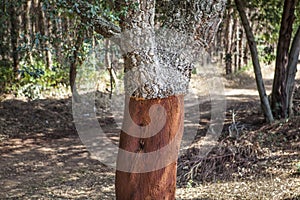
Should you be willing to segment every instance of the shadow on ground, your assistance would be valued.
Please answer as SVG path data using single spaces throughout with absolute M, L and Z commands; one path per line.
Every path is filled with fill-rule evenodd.
M 72 122 L 71 99 L 50 99 L 27 102 L 12 99 L 0 102 L 0 133 L 1 137 L 0 146 L 0 164 L 1 168 L 0 175 L 0 199 L 97 199 L 112 199 L 114 192 L 113 184 L 114 182 L 114 175 L 113 171 L 98 161 L 91 158 L 90 154 L 80 140 Z
M 73 123 L 71 99 L 53 99 L 37 100 L 28 102 L 14 99 L 8 99 L 0 102 L 0 164 L 1 168 L 0 175 L 0 199 L 106 199 L 110 200 L 114 198 L 114 171 L 91 157 L 79 138 Z M 266 190 L 265 184 L 270 189 L 280 187 L 295 193 L 288 193 L 286 199 L 298 195 L 300 191 L 293 186 L 300 185 L 299 175 L 293 173 L 295 161 L 299 161 L 299 149 L 296 148 L 300 141 L 296 137 L 300 131 L 300 124 L 297 120 L 270 126 L 265 124 L 260 109 L 259 102 L 256 95 L 249 93 L 242 94 L 228 93 L 227 98 L 228 104 L 223 132 L 219 142 L 227 140 L 231 145 L 239 143 L 240 149 L 233 145 L 235 150 L 243 150 L 244 154 L 235 153 L 235 156 L 252 155 L 253 151 L 247 154 L 246 150 L 253 150 L 254 140 L 258 141 L 261 148 L 267 148 L 267 152 L 263 149 L 256 151 L 263 153 L 264 157 L 256 157 L 247 163 L 239 163 L 231 157 L 226 157 L 229 168 L 226 174 L 223 168 L 216 168 L 222 171 L 213 171 L 215 167 L 222 165 L 210 165 L 213 176 L 207 176 L 207 184 L 197 188 L 197 181 L 202 171 L 194 171 L 195 179 L 190 182 L 190 188 L 178 188 L 178 199 L 204 199 L 228 197 L 233 193 L 237 198 L 250 191 L 261 192 L 261 197 L 269 192 L 256 189 L 256 185 Z M 189 122 L 190 127 L 195 126 L 198 133 L 196 139 L 200 140 L 206 134 L 210 119 L 211 106 L 209 102 L 203 101 L 198 108 L 191 106 L 190 110 L 199 111 L 198 120 L 196 114 L 192 119 L 201 124 Z M 118 133 L 114 120 L 110 116 L 98 118 L 100 125 L 112 141 L 117 143 Z M 239 131 L 239 137 L 248 139 L 251 137 L 250 143 L 241 143 L 235 138 L 230 138 L 230 128 L 233 123 L 233 117 Z M 179 159 L 180 168 L 179 176 L 189 171 L 193 163 L 187 164 Z M 264 178 L 272 176 L 276 178 L 268 179 L 268 183 L 263 182 Z M 215 188 L 220 188 L 220 193 L 215 193 Z M 233 161 L 236 168 L 230 168 Z M 239 178 L 235 183 L 232 177 Z M 216 156 L 216 150 L 211 153 Z M 247 177 L 249 182 L 243 182 Z M 221 146 L 219 149 L 227 150 Z M 219 157 L 225 156 L 220 153 Z M 229 153 L 234 153 L 233 149 Z

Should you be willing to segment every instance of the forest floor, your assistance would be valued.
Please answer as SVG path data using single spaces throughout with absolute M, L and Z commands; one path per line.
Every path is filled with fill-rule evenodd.
M 259 106 L 259 102 L 254 79 L 246 74 L 241 74 L 234 77 L 227 77 L 224 81 L 226 86 L 225 93 L 227 100 L 226 117 L 223 130 L 218 145 L 214 147 L 206 157 L 202 158 L 197 157 L 198 149 L 193 146 L 179 159 L 178 168 L 178 180 L 177 199 L 300 199 L 300 116 L 286 121 L 278 121 L 271 125 L 264 122 Z M 109 200 L 114 199 L 114 171 L 97 160 L 93 159 L 80 139 L 73 123 L 71 98 L 55 99 L 48 99 L 28 101 L 7 95 L 1 97 L 0 108 L 0 199 L 105 199 Z M 200 105 L 201 117 L 200 124 L 205 124 L 198 131 L 197 142 L 207 133 L 207 123 L 210 119 L 209 113 L 210 105 L 204 102 Z M 299 88 L 295 94 L 295 113 L 300 115 L 300 84 L 299 79 L 297 84 Z M 100 124 L 110 126 L 112 119 L 99 117 Z M 272 82 L 266 75 L 266 85 L 269 90 Z M 118 130 L 114 129 L 113 134 L 117 134 Z M 235 123 L 233 119 L 233 113 L 235 117 Z

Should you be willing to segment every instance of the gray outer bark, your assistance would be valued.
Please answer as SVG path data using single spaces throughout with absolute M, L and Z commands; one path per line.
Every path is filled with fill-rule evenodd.
M 176 69 L 176 65 L 171 67 L 166 62 L 162 62 L 161 57 L 166 55 L 159 51 L 154 28 L 155 6 L 155 0 L 142 0 L 138 2 L 138 8 L 134 9 L 130 9 L 126 16 L 122 20 L 121 25 L 122 29 L 121 42 L 121 49 L 122 47 L 125 63 L 125 84 L 126 94 L 136 98 L 147 99 L 164 98 L 175 95 L 185 94 L 188 88 L 189 78 L 181 74 L 180 70 Z M 178 59 L 178 57 L 173 58 L 171 57 L 167 59 Z M 163 54 L 160 58 L 158 54 Z M 179 61 L 181 65 L 183 63 Z
M 121 5 L 129 7 L 127 15 L 121 17 L 120 25 L 122 29 L 122 34 L 120 28 L 112 23 L 98 16 L 89 16 L 89 3 L 82 1 L 77 1 L 76 5 L 69 0 L 67 0 L 68 6 L 74 8 L 73 10 L 80 16 L 82 20 L 93 24 L 96 32 L 113 41 L 121 42 L 123 49 L 125 64 L 125 86 L 127 94 L 134 97 L 145 99 L 164 98 L 169 96 L 185 94 L 187 93 L 190 74 L 192 67 L 191 59 L 184 59 L 187 54 L 181 55 L 177 54 L 177 50 L 182 50 L 182 46 L 170 52 L 164 52 L 167 46 L 159 46 L 163 43 L 171 43 L 167 41 L 158 41 L 154 31 L 155 0 L 147 1 L 142 0 L 136 1 L 137 8 L 132 9 L 133 2 L 120 1 L 116 2 Z M 222 17 L 226 0 L 205 0 L 201 1 L 192 1 L 192 7 L 188 7 L 186 3 L 181 7 L 177 5 L 180 10 L 181 14 L 174 13 L 170 17 L 175 17 L 169 25 L 168 28 L 172 25 L 177 25 L 181 32 L 189 42 L 179 40 L 183 38 L 174 38 L 177 34 L 169 36 L 173 40 L 174 44 L 179 43 L 185 44 L 185 47 L 191 44 L 189 48 L 193 51 L 192 40 L 196 39 L 202 48 L 208 46 L 216 32 Z M 184 24 L 179 22 L 186 17 Z
M 199 54 L 211 41 L 221 20 L 222 12 L 225 6 L 225 0 L 210 1 L 205 1 L 193 1 L 193 7 L 188 9 L 183 6 L 178 8 L 188 12 L 187 17 L 184 14 L 176 16 L 171 15 L 170 17 L 174 17 L 173 22 L 177 29 L 171 26 L 172 23 L 168 24 L 166 29 L 155 32 L 154 28 L 155 6 L 155 1 L 136 1 L 139 3 L 138 8 L 130 10 L 128 14 L 121 21 L 122 32 L 121 39 L 124 45 L 122 45 L 125 57 L 125 86 L 127 95 L 138 98 L 145 99 L 165 98 L 169 96 L 187 94 L 190 75 L 195 59 L 199 59 Z M 181 22 L 189 19 L 192 16 L 188 23 L 194 22 L 187 25 Z M 193 24 L 194 31 L 191 29 Z
M 274 118 L 271 109 L 267 94 L 265 88 L 261 71 L 260 63 L 259 62 L 257 48 L 254 36 L 248 20 L 246 14 L 244 10 L 244 6 L 242 0 L 235 0 L 236 5 L 241 18 L 241 20 L 245 30 L 251 53 L 253 64 L 255 74 L 256 82 L 259 93 L 263 111 L 267 121 L 272 122 L 274 121 Z
M 295 83 L 295 78 L 297 71 L 297 65 L 299 56 L 300 48 L 300 25 L 293 40 L 291 50 L 289 56 L 289 63 L 287 71 L 288 72 L 286 80 L 287 80 L 286 85 L 286 91 L 287 95 L 286 104 L 289 105 L 289 116 L 293 115 L 292 114 L 292 108 L 293 94 Z
M 158 15 L 159 21 L 163 26 L 177 31 L 186 33 L 193 34 L 195 39 L 205 48 L 209 48 L 218 30 L 219 24 L 221 23 L 226 5 L 227 0 L 190 0 L 188 1 L 158 1 L 159 6 Z

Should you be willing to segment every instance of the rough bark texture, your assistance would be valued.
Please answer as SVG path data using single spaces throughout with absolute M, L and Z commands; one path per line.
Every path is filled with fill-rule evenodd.
M 141 100 L 130 98 L 129 109 L 132 119 L 136 124 L 145 126 L 150 123 L 149 112 L 150 107 L 157 104 L 163 106 L 167 112 L 166 123 L 162 130 L 152 137 L 148 138 L 139 138 L 131 136 L 125 132 L 121 132 L 120 141 L 120 148 L 130 152 L 133 152 L 138 154 L 143 153 L 147 153 L 159 150 L 170 143 L 175 137 L 179 129 L 180 137 L 181 137 L 183 130 L 184 104 L 183 96 L 173 96 L 163 99 Z M 163 200 L 165 199 L 170 200 L 175 199 L 176 177 L 176 161 L 162 169 L 146 173 L 132 173 L 117 171 L 116 176 L 116 196 L 118 200 L 135 200 L 148 199 Z M 143 168 L 143 165 L 149 161 L 141 163 L 132 162 L 132 167 L 135 168 L 139 167 Z M 160 120 L 161 116 L 154 116 L 153 122 Z M 179 150 L 180 141 L 177 142 L 177 149 Z M 147 133 L 141 132 L 141 137 Z M 125 158 L 118 158 L 119 161 Z M 173 154 L 178 154 L 178 152 L 173 152 Z M 152 162 L 156 162 L 154 159 Z
M 123 127 L 131 117 L 134 122 L 121 132 L 117 167 L 116 178 L 116 196 L 118 200 L 162 200 L 164 199 L 171 200 L 175 199 L 176 179 L 176 163 L 183 127 L 184 108 L 183 103 L 183 94 L 187 93 L 189 78 L 188 72 L 192 68 L 188 58 L 187 61 L 174 51 L 182 51 L 188 45 L 189 39 L 199 37 L 200 45 L 205 46 L 207 41 L 211 40 L 213 33 L 220 21 L 220 12 L 224 6 L 224 0 L 210 1 L 206 0 L 201 2 L 197 13 L 190 13 L 187 15 L 196 19 L 200 14 L 204 14 L 204 21 L 199 18 L 200 22 L 198 28 L 195 23 L 193 32 L 195 35 L 184 38 L 185 34 L 179 35 L 177 31 L 172 31 L 165 34 L 156 33 L 154 29 L 155 5 L 155 0 L 140 0 L 130 1 L 120 0 L 115 3 L 124 8 L 128 9 L 126 15 L 121 16 L 120 24 L 122 31 L 121 44 L 121 48 L 124 52 L 123 56 L 125 65 L 125 88 L 127 98 L 130 98 L 129 105 L 129 114 L 125 113 Z M 142 128 L 150 123 L 149 112 L 149 108 L 157 104 L 163 106 L 166 111 L 166 120 L 163 127 L 154 135 L 146 137 L 156 127 Z M 162 115 L 154 114 L 151 119 L 152 123 L 156 124 L 160 124 L 162 120 Z M 171 144 L 175 146 L 165 153 L 156 152 Z M 179 23 L 177 28 L 181 27 L 183 31 L 187 31 L 184 24 Z M 127 157 L 123 150 L 133 153 L 134 160 L 131 155 Z M 120 170 L 122 165 L 129 166 L 130 170 Z M 139 168 L 147 168 L 146 172 L 137 173 Z M 164 160 L 172 161 L 166 165 L 160 166 Z M 155 165 L 152 171 L 148 168 L 150 162 Z M 140 155 L 146 155 L 146 161 L 141 161 Z M 155 152 L 155 159 L 147 154 Z M 168 47 L 175 47 L 173 51 L 169 51 Z M 165 159 L 158 161 L 161 155 Z M 193 45 L 189 47 L 193 51 Z M 166 41 L 166 36 L 170 41 Z M 176 24 L 176 18 L 173 22 Z M 176 136 L 175 144 L 173 142 Z
M 272 99 L 271 103 L 273 112 L 275 117 L 280 118 L 288 118 L 288 96 L 286 88 L 287 69 L 289 64 L 289 52 L 291 41 L 292 34 L 293 30 L 293 23 L 295 19 L 295 15 L 294 13 L 297 2 L 296 0 L 285 0 L 284 6 L 284 10 L 282 16 L 280 32 L 277 49 L 277 53 L 275 73 L 273 84 L 272 95 Z
M 257 48 L 254 36 L 248 20 L 244 9 L 245 8 L 242 1 L 240 0 L 235 0 L 236 5 L 240 15 L 242 23 L 244 27 L 248 42 L 251 53 L 253 64 L 256 80 L 256 82 L 260 97 L 262 108 L 267 121 L 272 122 L 274 121 L 269 101 L 266 92 L 262 76 L 260 64 L 259 62 Z
M 223 18 L 223 12 L 226 6 L 227 0 L 190 0 L 188 1 L 158 1 L 159 6 L 157 6 L 161 9 L 156 12 L 160 15 L 158 17 L 163 26 L 187 34 L 193 34 L 195 39 L 199 42 L 202 47 L 209 48 L 211 43 L 215 36 L 222 18 Z

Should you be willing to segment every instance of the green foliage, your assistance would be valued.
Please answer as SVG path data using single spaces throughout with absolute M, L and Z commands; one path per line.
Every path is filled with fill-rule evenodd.
M 248 6 L 254 13 L 251 18 L 251 22 L 256 22 L 260 25 L 257 28 L 257 32 L 260 33 L 260 37 L 266 42 L 268 42 L 272 43 L 277 42 L 278 38 L 278 34 L 280 29 L 281 20 L 281 16 L 283 11 L 283 1 L 279 0 L 250 0 L 252 1 L 248 1 Z
M 258 46 L 258 50 L 259 56 L 261 61 L 266 64 L 271 64 L 274 60 L 275 62 L 276 56 L 276 49 L 274 49 L 273 45 L 268 42 L 264 40 L 259 40 Z
M 59 87 L 61 83 L 67 83 L 68 79 L 68 70 L 54 66 L 50 69 L 46 68 L 43 61 L 37 61 L 33 64 L 26 64 L 24 63 L 19 71 L 20 77 L 21 77 L 18 83 L 13 86 L 13 91 L 14 89 L 18 96 L 23 96 L 27 97 L 31 99 L 36 99 L 40 97 L 44 91 L 50 90 L 54 88 Z
M 252 62 L 249 62 L 247 65 L 243 66 L 242 66 L 240 70 L 238 70 L 237 74 L 238 74 L 251 70 L 253 67 Z
M 195 182 L 191 179 L 187 182 L 187 186 L 185 187 L 189 188 L 193 188 L 198 185 L 197 184 L 196 182 Z
M 265 46 L 262 52 L 262 54 L 263 62 L 265 63 L 272 64 L 270 63 L 276 59 L 275 51 L 273 47 L 274 46 Z
M 15 75 L 14 76 L 13 68 L 9 65 L 2 65 L 0 62 L 0 93 L 7 92 L 5 91 L 9 90 L 10 86 L 13 84 Z

